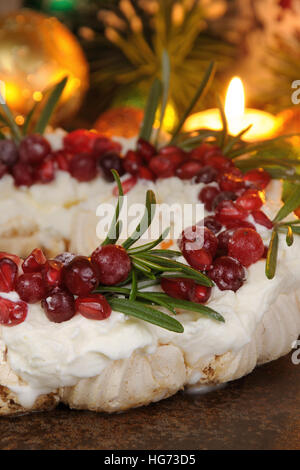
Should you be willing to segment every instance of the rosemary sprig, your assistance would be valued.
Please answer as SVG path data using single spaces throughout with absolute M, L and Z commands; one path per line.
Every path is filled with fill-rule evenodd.
M 160 80 L 156 78 L 153 83 L 151 88 L 147 102 L 145 111 L 143 124 L 140 133 L 139 137 L 149 141 L 152 133 L 152 131 L 155 117 L 156 113 L 160 100 L 162 92 L 162 84 Z

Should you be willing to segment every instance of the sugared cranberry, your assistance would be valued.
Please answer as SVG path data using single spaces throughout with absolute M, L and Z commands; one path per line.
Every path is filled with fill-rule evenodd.
M 165 293 L 171 297 L 183 300 L 189 300 L 189 294 L 194 285 L 194 281 L 190 279 L 180 278 L 167 278 L 163 277 L 161 280 L 161 285 L 162 289 Z
M 132 176 L 122 181 L 122 187 L 124 195 L 126 194 L 136 185 L 137 181 L 137 177 L 136 176 Z M 116 185 L 113 190 L 113 195 L 117 197 L 119 194 L 118 186 Z
M 18 301 L 14 302 L 8 299 L 0 297 L 0 324 L 7 326 L 14 326 L 24 322 L 27 316 L 28 312 L 28 307 L 26 303 L 22 301 Z
M 115 153 L 120 154 L 122 148 L 119 142 L 112 141 L 112 140 L 108 138 L 103 136 L 99 136 L 93 140 L 93 152 L 96 157 L 100 157 L 105 154 L 108 153 Z
M 256 186 L 258 189 L 263 190 L 269 183 L 271 179 L 269 173 L 262 169 L 252 169 L 254 170 L 250 170 L 244 174 L 243 178 L 246 183 Z
M 25 273 L 18 278 L 16 284 L 16 290 L 19 295 L 21 299 L 28 303 L 35 303 L 41 300 L 45 297 L 47 293 L 47 289 L 41 273 L 37 272 L 32 273 Z
M 95 267 L 92 264 L 87 257 L 81 256 L 77 256 L 68 264 L 63 267 L 62 274 L 63 282 L 70 292 L 75 295 L 84 296 L 88 294 L 97 287 L 98 283 L 98 278 Z
M 123 163 L 123 164 L 125 171 L 131 174 L 136 175 L 138 172 L 139 168 L 143 163 L 143 159 L 137 152 L 130 150 L 126 153 Z
M 70 170 L 70 163 L 74 156 L 75 155 L 65 150 L 61 150 L 53 152 L 52 156 L 55 163 L 56 161 L 57 166 L 60 170 L 69 172 Z
M 177 168 L 176 173 L 176 174 L 180 179 L 187 180 L 197 176 L 202 167 L 201 163 L 197 161 L 190 160 L 183 163 Z
M 149 142 L 141 138 L 139 138 L 137 144 L 137 150 L 139 154 L 145 161 L 149 163 L 149 162 L 153 156 L 157 153 L 155 147 Z
M 34 182 L 34 171 L 32 167 L 25 163 L 19 161 L 19 162 L 14 165 L 12 169 L 12 173 L 14 178 L 15 185 L 18 186 L 31 186 Z
M 148 168 L 144 166 L 140 166 L 137 174 L 138 178 L 147 180 L 152 181 L 156 180 L 154 175 Z
M 272 229 L 273 227 L 273 223 L 263 211 L 258 210 L 252 212 L 252 216 L 257 224 L 264 226 L 269 229 Z
M 69 152 L 76 154 L 80 153 L 91 152 L 94 146 L 94 141 L 97 139 L 98 135 L 94 133 L 84 129 L 79 129 L 74 131 L 73 131 L 68 134 L 64 137 L 64 148 Z
M 204 218 L 198 225 L 203 225 L 213 232 L 215 234 L 216 234 L 222 229 L 222 225 L 219 221 L 218 222 L 214 216 L 208 216 Z
M 232 170 L 221 174 L 218 179 L 218 182 L 220 187 L 222 191 L 230 191 L 234 192 L 244 187 L 244 182 L 242 173 L 237 168 L 233 168 Z
M 218 205 L 216 209 L 216 217 L 219 222 L 223 224 L 221 225 L 226 225 L 231 222 L 235 220 L 242 220 L 246 218 L 247 216 L 247 212 L 235 206 L 234 202 L 228 200 L 224 200 L 226 201 L 223 201 L 219 204 Z
M 255 226 L 250 222 L 245 220 L 232 220 L 226 223 L 226 228 L 229 229 L 246 228 L 250 228 L 256 230 Z
M 48 288 L 53 288 L 58 287 L 62 285 L 62 271 L 63 265 L 64 264 L 59 261 L 55 260 L 49 260 L 45 265 L 43 270 L 42 272 L 44 280 Z
M 260 192 L 254 189 L 248 189 L 240 196 L 238 198 L 235 203 L 237 207 L 238 207 L 247 211 L 251 212 L 255 210 L 258 210 L 263 205 L 264 199 L 262 192 Z
M 213 201 L 212 206 L 212 208 L 214 211 L 219 204 L 219 203 L 226 200 L 230 200 L 233 201 L 237 199 L 237 195 L 234 193 L 230 191 L 222 191 L 217 195 Z
M 189 293 L 189 300 L 196 303 L 200 303 L 202 304 L 207 302 L 210 297 L 211 293 L 211 288 L 204 286 L 199 285 L 195 283 Z
M 212 154 L 211 156 L 207 157 L 204 158 L 206 164 L 207 164 L 217 170 L 221 171 L 229 170 L 234 167 L 232 161 L 221 155 L 217 154 Z
M 220 154 L 220 149 L 209 144 L 205 143 L 204 143 L 189 152 L 189 157 L 195 160 L 197 160 L 205 164 L 204 161 L 205 158 L 209 158 L 211 155 L 216 154 Z
M 74 156 L 70 163 L 69 170 L 72 176 L 81 182 L 85 182 L 90 181 L 95 178 L 97 173 L 96 160 L 88 153 L 82 153 Z
M 242 265 L 247 267 L 256 262 L 263 256 L 264 250 L 264 245 L 261 237 L 255 230 L 247 228 L 238 228 L 234 233 L 232 237 L 230 238 L 228 246 L 228 254 L 233 257 L 237 259 Z
M 22 268 L 25 273 L 38 272 L 42 271 L 47 261 L 46 257 L 41 249 L 38 248 L 33 250 L 31 254 L 25 259 L 23 263 Z
M 18 273 L 18 267 L 16 263 L 10 259 L 8 258 L 2 258 L 0 261 L 0 291 L 5 292 L 9 292 L 13 290 L 14 290 L 15 285 Z
M 35 170 L 35 180 L 40 183 L 45 184 L 46 184 L 54 180 L 55 175 L 55 171 L 54 160 L 49 158 L 46 158 Z
M 239 261 L 235 259 L 228 256 L 222 256 L 215 260 L 212 267 L 208 272 L 209 277 L 216 283 L 220 290 L 231 290 L 235 292 L 242 286 L 245 279 L 245 272 L 243 267 Z
M 119 174 L 121 176 L 125 173 L 124 168 L 123 162 L 119 154 L 111 152 L 105 154 L 101 157 L 99 161 L 99 165 L 102 171 L 105 180 L 111 182 L 115 180 L 111 171 L 112 169 L 116 170 Z
M 231 228 L 233 229 L 228 229 L 221 232 L 218 236 L 218 254 L 219 256 L 223 256 L 228 254 L 228 247 L 229 241 L 234 233 L 236 229 L 237 228 Z
M 19 148 L 19 153 L 20 161 L 27 164 L 36 165 L 42 162 L 49 154 L 51 150 L 50 144 L 48 142 L 44 137 L 38 134 L 33 134 L 25 137 L 21 142 Z
M 51 322 L 59 323 L 70 320 L 76 313 L 75 302 L 73 295 L 68 291 L 57 288 L 48 294 L 47 298 L 42 300 L 42 306 L 44 310 L 46 315 Z
M 92 254 L 91 259 L 93 264 L 97 270 L 98 275 L 100 283 L 106 285 L 115 285 L 125 281 L 128 277 L 131 270 L 131 261 L 129 256 L 124 248 L 120 246 L 116 245 L 107 245 L 98 247 Z
M 167 156 L 173 155 L 177 155 L 178 161 L 180 160 L 181 162 L 185 159 L 186 155 L 184 151 L 180 148 L 174 145 L 169 145 L 164 147 L 163 147 L 159 150 L 159 154 Z
M 150 170 L 159 178 L 166 178 L 174 176 L 177 167 L 181 162 L 181 158 L 179 157 L 177 164 L 172 157 L 171 159 L 169 155 L 159 155 L 154 157 L 150 160 L 149 166 Z
M 212 210 L 212 206 L 215 199 L 220 192 L 219 189 L 214 186 L 210 186 L 208 185 L 201 189 L 201 190 L 198 197 L 200 201 L 205 204 L 204 205 L 206 210 L 210 211 Z
M 55 257 L 55 261 L 57 261 L 61 263 L 65 266 L 69 264 L 76 256 L 75 254 L 68 252 L 63 252 Z
M 203 225 L 198 224 L 184 229 L 179 240 L 179 246 L 184 255 L 188 252 L 199 250 L 203 248 L 208 251 L 213 258 L 215 256 L 217 249 L 218 242 L 216 237 L 213 232 Z
M 0 140 L 0 160 L 4 165 L 8 167 L 12 167 L 17 161 L 19 156 L 17 147 L 14 141 L 9 139 L 2 139 L 4 140 Z
M 75 304 L 76 306 L 76 311 L 85 317 L 92 320 L 103 320 L 107 318 L 111 315 L 112 310 L 109 304 L 103 295 L 99 294 L 91 294 L 84 297 L 78 297 Z
M 206 184 L 217 181 L 218 175 L 219 174 L 217 170 L 214 168 L 210 166 L 205 166 L 200 169 L 195 180 L 196 183 L 204 183 Z

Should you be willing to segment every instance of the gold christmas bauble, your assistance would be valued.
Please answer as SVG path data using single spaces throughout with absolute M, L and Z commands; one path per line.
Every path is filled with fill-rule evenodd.
M 77 40 L 67 28 L 55 18 L 46 16 L 28 9 L 24 9 L 0 17 L 0 78 L 7 103 L 17 116 L 16 120 L 21 124 L 24 117 L 32 107 L 33 103 L 41 100 L 43 96 L 43 91 L 51 86 L 67 75 L 69 78 L 60 103 L 55 114 L 55 124 L 68 121 L 78 109 L 81 103 L 88 85 L 88 66 L 82 50 Z

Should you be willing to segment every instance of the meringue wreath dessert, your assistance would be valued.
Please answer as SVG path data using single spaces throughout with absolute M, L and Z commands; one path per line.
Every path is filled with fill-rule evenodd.
M 2 105 L 0 152 L 0 337 L 0 414 L 5 415 L 51 409 L 61 402 L 72 408 L 114 412 L 148 404 L 170 396 L 185 387 L 215 385 L 240 378 L 262 364 L 288 353 L 300 333 L 300 238 L 300 221 L 293 213 L 300 204 L 300 186 L 295 151 L 284 137 L 249 145 L 242 140 L 245 130 L 236 136 L 229 135 L 223 108 L 219 102 L 224 129 L 218 132 L 200 129 L 192 133 L 181 133 L 183 123 L 195 104 L 205 94 L 215 69 L 211 63 L 193 101 L 178 124 L 169 142 L 160 134 L 168 92 L 167 73 L 152 86 L 140 134 L 135 140 L 118 142 L 87 130 L 45 132 L 48 120 L 65 86 L 66 78 L 50 91 L 38 119 L 34 108 L 22 128 L 17 127 L 7 105 Z M 168 227 L 164 227 L 161 235 L 145 243 L 142 238 L 153 222 L 156 203 L 203 204 L 206 209 L 202 220 L 184 228 L 178 240 L 168 238 Z M 145 211 L 135 229 L 121 242 L 122 225 L 121 214 L 125 194 L 128 205 L 145 202 Z M 97 218 L 96 209 L 106 203 L 114 204 L 115 211 L 105 237 L 101 241 L 96 235 Z M 153 131 L 153 123 L 160 104 L 160 128 Z

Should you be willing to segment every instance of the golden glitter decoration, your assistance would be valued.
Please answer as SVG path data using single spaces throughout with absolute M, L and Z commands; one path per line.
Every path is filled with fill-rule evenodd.
M 88 86 L 88 66 L 82 50 L 77 40 L 67 28 L 54 17 L 48 17 L 44 15 L 30 10 L 25 9 L 0 17 L 0 78 L 4 84 L 6 102 L 15 113 L 19 122 L 21 121 L 20 116 L 26 115 L 33 105 L 42 99 L 44 90 L 50 87 L 67 75 L 69 79 L 60 103 L 55 114 L 55 123 L 68 121 L 78 110 Z

